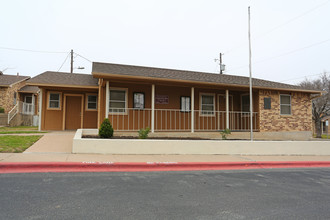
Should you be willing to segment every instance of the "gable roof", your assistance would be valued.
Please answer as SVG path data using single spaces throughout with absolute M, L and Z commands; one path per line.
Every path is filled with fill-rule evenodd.
M 0 87 L 9 87 L 17 83 L 21 82 L 30 78 L 29 76 L 22 76 L 12 75 L 8 75 L 2 74 L 4 75 L 0 75 Z
M 249 87 L 249 77 L 238 76 L 232 75 L 201 72 L 180 70 L 159 68 L 139 66 L 128 65 L 107 63 L 93 62 L 92 72 L 93 76 L 97 77 L 112 76 L 121 76 L 145 78 L 160 80 L 172 80 L 195 83 L 206 83 L 222 85 L 228 85 L 244 87 Z M 281 83 L 259 79 L 253 78 L 252 83 L 254 88 L 274 89 L 281 90 L 296 90 L 314 93 L 320 93 L 320 91 L 307 90 L 299 86 Z
M 48 86 L 67 87 L 88 88 L 98 88 L 98 79 L 93 77 L 91 74 L 81 74 L 62 72 L 54 72 L 48 71 L 34 77 L 27 81 L 27 85 L 42 86 Z
M 36 86 L 31 86 L 27 85 L 25 86 L 18 90 L 20 91 L 17 92 L 26 93 L 37 93 L 39 92 L 39 88 Z

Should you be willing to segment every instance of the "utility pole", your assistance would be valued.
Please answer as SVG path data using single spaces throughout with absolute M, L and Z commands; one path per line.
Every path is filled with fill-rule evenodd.
M 221 52 L 219 57 L 220 65 L 220 74 L 223 74 L 222 61 L 222 54 Z
M 219 59 L 214 59 L 215 62 L 219 61 L 220 73 L 221 74 L 223 74 L 223 71 L 225 71 L 225 65 L 222 64 L 222 55 L 224 54 L 220 53 L 219 55 Z
M 70 73 L 73 73 L 73 51 L 71 48 L 71 64 Z
M 251 141 L 253 141 L 253 108 L 252 91 L 252 75 L 251 52 L 251 43 L 250 26 L 250 5 L 248 8 L 248 30 L 249 48 L 249 79 L 250 101 L 250 136 Z

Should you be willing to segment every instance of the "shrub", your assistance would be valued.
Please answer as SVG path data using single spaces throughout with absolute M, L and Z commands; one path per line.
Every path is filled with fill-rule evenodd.
M 148 127 L 145 129 L 141 129 L 138 131 L 139 139 L 147 139 L 148 137 L 149 131 L 150 133 L 150 128 Z
M 222 137 L 223 140 L 226 140 L 227 139 L 227 135 L 230 134 L 231 134 L 231 130 L 226 128 L 226 129 L 221 132 L 220 133 Z
M 99 132 L 99 136 L 102 138 L 110 138 L 114 135 L 113 134 L 114 131 L 110 122 L 109 119 L 105 118 L 100 127 Z
M 4 108 L 0 107 L 0 113 L 4 113 Z

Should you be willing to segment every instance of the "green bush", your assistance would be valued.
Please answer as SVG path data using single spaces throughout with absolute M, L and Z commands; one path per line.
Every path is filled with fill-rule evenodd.
M 4 113 L 4 108 L 0 107 L 0 113 Z
M 227 135 L 230 134 L 231 134 L 231 130 L 226 128 L 226 129 L 221 132 L 220 133 L 222 137 L 223 140 L 226 140 L 227 139 Z
M 150 133 L 150 128 L 148 127 L 145 129 L 141 129 L 138 131 L 139 139 L 147 139 L 148 137 L 149 131 Z
M 109 119 L 105 118 L 101 125 L 100 129 L 99 130 L 99 137 L 104 138 L 109 138 L 113 137 L 113 133 L 114 131 L 110 122 Z

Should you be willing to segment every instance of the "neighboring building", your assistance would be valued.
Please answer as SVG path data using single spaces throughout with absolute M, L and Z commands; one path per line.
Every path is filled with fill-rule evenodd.
M 92 75 L 51 72 L 45 72 L 29 80 L 28 85 L 39 86 L 42 104 L 41 109 L 42 115 L 40 123 L 40 130 L 68 130 L 80 128 L 95 128 L 99 127 L 104 118 L 108 117 L 116 131 L 136 131 L 142 128 L 150 127 L 153 132 L 182 132 L 217 131 L 228 128 L 234 131 L 250 131 L 249 78 L 230 75 L 147 67 L 93 62 Z M 260 134 L 271 135 L 279 134 L 286 135 L 294 134 L 303 137 L 312 135 L 312 122 L 311 95 L 322 93 L 318 91 L 306 90 L 298 86 L 257 79 L 253 79 L 253 130 Z
M 30 77 L 28 76 L 10 75 L 0 74 L 0 107 L 4 108 L 6 114 L 7 113 L 17 104 L 17 103 L 20 99 L 18 93 L 19 90 L 24 86 L 25 86 L 26 82 Z
M 328 117 L 323 118 L 321 124 L 322 134 L 330 134 L 329 127 L 330 116 L 326 116 Z
M 36 86 L 31 86 L 27 85 L 18 90 L 19 98 L 22 102 L 21 112 L 24 114 L 31 115 L 38 115 L 38 100 L 39 88 Z

